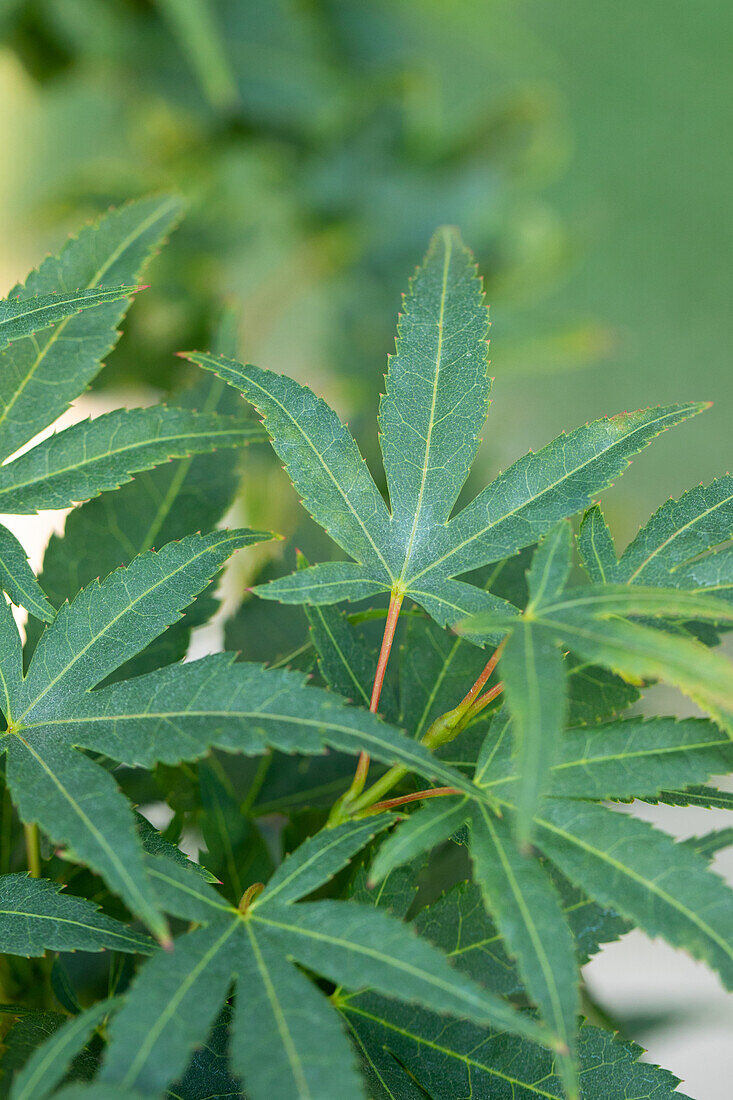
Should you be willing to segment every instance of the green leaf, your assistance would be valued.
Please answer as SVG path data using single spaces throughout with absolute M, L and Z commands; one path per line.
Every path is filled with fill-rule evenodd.
M 208 0 L 157 0 L 157 4 L 178 39 L 205 96 L 213 107 L 223 111 L 239 108 L 239 97 L 235 73 L 232 69 L 224 37 L 224 27 L 220 27 L 215 14 Z
M 482 795 L 463 775 L 441 763 L 429 750 L 366 711 L 351 707 L 332 693 L 304 686 L 304 675 L 234 661 L 233 654 L 217 654 L 200 660 L 167 668 L 75 698 L 72 713 L 39 717 L 39 730 L 61 729 L 68 740 L 128 764 L 150 767 L 157 762 L 172 763 L 199 758 L 213 746 L 248 755 L 260 755 L 272 747 L 285 752 L 320 753 L 325 744 L 347 754 L 368 751 L 373 758 L 389 764 L 400 763 L 421 775 L 459 788 L 474 797 Z M 23 719 L 28 733 L 31 715 Z M 34 662 L 43 655 L 40 643 Z M 62 611 L 51 629 L 61 620 Z
M 517 609 L 507 602 L 482 589 L 458 580 L 432 577 L 427 581 L 410 589 L 410 596 L 423 607 L 440 626 L 451 626 L 466 616 L 473 615 L 493 614 L 501 617 L 502 621 L 513 621 L 518 615 Z M 481 636 L 481 642 L 497 643 L 500 639 L 502 634 L 489 631 Z M 465 634 L 466 638 L 472 639 L 471 634 Z
M 312 642 L 318 654 L 321 675 L 332 690 L 362 706 L 369 707 L 374 670 L 376 666 L 374 655 L 355 633 L 354 629 L 340 612 L 317 604 L 306 609 Z
M 723 656 L 690 639 L 619 619 L 597 620 L 566 614 L 547 616 L 544 620 L 567 645 L 593 663 L 601 663 L 635 684 L 645 680 L 661 680 L 671 684 L 693 699 L 723 726 L 731 728 L 731 701 L 733 697 L 733 664 Z
M 631 458 L 662 431 L 703 410 L 703 404 L 692 404 L 640 411 L 594 422 L 517 461 L 453 518 L 449 518 L 473 457 L 488 401 L 486 366 L 487 313 L 471 258 L 453 230 L 438 230 L 424 263 L 412 281 L 380 412 L 385 465 L 392 503 L 391 516 L 352 437 L 333 411 L 306 387 L 280 375 L 206 353 L 186 353 L 192 361 L 212 371 L 240 391 L 261 414 L 274 446 L 310 514 L 353 559 L 353 563 L 331 563 L 276 581 L 258 592 L 266 598 L 292 602 L 334 602 L 388 591 L 398 597 L 410 596 L 443 626 L 490 606 L 511 615 L 513 607 L 454 577 L 508 557 L 542 537 L 558 521 L 586 506 L 594 495 L 625 470 Z
M 97 577 L 106 575 L 154 546 L 183 538 L 195 529 L 210 530 L 218 524 L 230 506 L 239 484 L 239 469 L 230 452 L 221 449 L 211 454 L 200 454 L 169 463 L 139 474 L 113 494 L 105 494 L 72 511 L 66 521 L 62 537 L 53 535 L 45 553 L 40 581 L 55 607 L 60 605 Z M 192 626 L 205 622 L 213 610 L 202 597 L 163 637 L 130 660 L 116 676 L 136 674 L 184 658 Z M 207 374 L 201 376 L 195 385 L 173 395 L 176 406 L 199 409 L 202 414 L 231 414 L 240 403 L 230 387 Z M 26 626 L 26 660 L 34 649 L 41 632 L 31 623 Z
M 729 546 L 709 555 L 678 567 L 669 577 L 669 584 L 700 593 L 705 592 L 720 599 L 733 600 L 733 547 Z
M 252 366 L 243 366 L 226 358 L 195 353 L 188 356 L 192 361 L 211 370 L 243 393 L 262 415 L 275 447 L 307 509 L 339 545 L 366 566 L 371 576 L 379 578 L 389 590 L 394 579 L 390 561 L 390 516 L 352 437 L 333 411 L 307 388 L 286 377 Z
M 131 297 L 140 289 L 136 285 L 88 289 L 66 294 L 54 293 L 29 297 L 0 300 L 0 352 L 15 340 L 27 337 L 94 306 Z
M 618 564 L 617 578 L 628 583 L 652 585 L 670 583 L 669 574 L 680 565 L 733 535 L 733 475 L 727 474 L 706 486 L 697 486 L 689 490 L 678 500 L 669 500 L 657 511 L 624 552 Z
M 414 923 L 419 932 L 440 948 L 461 971 L 495 992 L 510 996 L 522 995 L 523 985 L 507 946 L 488 915 L 480 887 L 471 881 L 458 885 L 417 914 Z M 562 913 L 573 934 L 578 964 L 583 964 L 600 949 L 601 944 L 616 940 L 630 928 L 630 924 L 611 909 L 604 909 L 576 887 L 545 861 L 540 867 L 551 876 L 560 899 Z
M 721 851 L 733 845 L 733 825 L 709 832 L 700 837 L 694 837 L 682 842 L 710 861 Z
M 690 806 L 713 809 L 733 810 L 733 792 L 721 791 L 711 787 L 693 785 L 683 790 L 671 791 L 667 790 L 661 791 L 655 796 L 642 798 L 643 801 L 655 804 L 660 803 L 668 805 L 685 807 Z
M 14 1080 L 9 1100 L 44 1100 L 53 1093 L 57 1085 L 61 1083 L 72 1060 L 82 1051 L 93 1032 L 116 1005 L 115 1000 L 103 1000 L 68 1021 L 55 1031 L 45 1043 L 36 1049 Z
M 366 992 L 346 999 L 340 1004 L 369 1069 L 370 1095 L 377 1100 L 419 1100 L 427 1094 L 435 1100 L 453 1100 L 457 1097 L 490 1097 L 497 1100 L 564 1100 L 565 1092 L 552 1055 L 524 1041 L 465 1024 L 447 1027 L 445 1019 L 424 1011 L 403 1006 Z M 643 1049 L 587 1024 L 580 1031 L 579 1050 L 584 1099 L 593 1100 L 686 1100 L 676 1089 L 680 1079 L 657 1067 L 640 1061 Z
M 120 895 L 131 910 L 140 916 L 158 938 L 166 937 L 166 928 L 145 878 L 140 847 L 128 801 L 120 792 L 113 776 L 49 731 L 45 736 L 42 728 L 33 735 L 25 732 L 3 735 L 0 748 L 6 751 L 6 779 L 21 819 L 26 823 L 37 823 L 53 840 L 70 845 L 73 857 L 101 874 L 112 890 Z
M 606 620 L 614 616 L 626 616 L 676 618 L 694 617 L 710 621 L 733 622 L 733 610 L 723 601 L 710 596 L 686 592 L 671 588 L 649 588 L 619 584 L 575 588 L 567 590 L 553 602 L 549 602 L 541 608 L 541 619 L 566 615 L 576 616 L 580 613 L 594 619 Z
M 250 951 L 241 951 L 240 978 L 243 995 L 238 998 L 234 1017 L 232 1062 L 246 1082 L 248 1095 L 254 1100 L 290 1100 L 295 1096 L 317 1100 L 362 1100 L 366 1095 L 353 1048 L 346 1037 L 340 1020 L 326 1000 L 311 983 L 266 936 L 258 935 L 257 923 L 250 921 L 246 926 Z
M 663 431 L 702 411 L 703 404 L 687 404 L 633 412 L 598 420 L 559 437 L 538 452 L 527 454 L 502 473 L 447 525 L 444 531 L 438 530 L 422 560 L 413 562 L 413 571 L 408 579 L 411 586 L 434 572 L 450 577 L 506 557 L 541 538 L 555 523 L 585 507 L 592 496 L 605 488 L 628 467 L 631 458 Z
M 206 535 L 191 535 L 176 543 L 169 543 L 158 552 L 150 551 L 136 558 L 131 564 L 112 573 L 102 582 L 93 582 L 60 610 L 53 623 L 44 633 L 36 649 L 15 709 L 16 721 L 27 727 L 40 721 L 59 718 L 59 699 L 74 693 L 80 694 L 93 687 L 177 620 L 180 612 L 208 583 L 234 551 L 272 537 L 265 533 L 243 529 L 216 531 Z
M 401 720 L 417 741 L 422 738 L 433 721 L 455 707 L 456 701 L 464 696 L 485 666 L 486 658 L 484 654 L 462 639 L 436 628 L 430 621 L 419 618 L 410 618 L 404 644 L 400 653 L 400 692 Z
M 571 879 L 602 903 L 631 919 L 651 936 L 661 935 L 674 946 L 681 947 L 717 970 L 728 989 L 733 985 L 733 895 L 722 879 L 709 871 L 704 860 L 688 848 L 673 841 L 647 823 L 593 804 L 547 799 L 536 819 L 537 846 Z
M 0 586 L 15 604 L 23 607 L 42 621 L 49 622 L 53 619 L 55 612 L 29 565 L 25 551 L 15 536 L 4 526 L 0 524 Z
M 38 644 L 25 680 L 10 691 L 8 732 L 1 739 L 7 755 L 7 781 L 24 822 L 37 822 L 53 839 L 70 845 L 75 856 L 103 875 L 112 889 L 161 936 L 166 933 L 144 875 L 141 848 L 129 806 L 109 772 L 76 750 L 72 716 L 81 707 L 95 703 L 94 686 L 176 620 L 180 609 L 208 584 L 233 550 L 261 540 L 261 534 L 244 530 L 192 536 L 137 558 L 131 565 L 84 589 L 72 603 L 64 606 Z
M 342 1096 L 349 1063 L 329 1056 L 329 1051 L 346 1052 L 325 1000 L 317 999 L 313 985 L 306 990 L 293 962 L 350 989 L 368 985 L 385 993 L 463 1017 L 491 1022 L 545 1043 L 554 1038 L 532 1020 L 450 968 L 440 952 L 383 911 L 352 902 L 322 901 L 295 905 L 282 900 L 308 889 L 343 864 L 372 823 L 338 831 L 335 847 L 329 847 L 329 830 L 307 843 L 306 852 L 292 855 L 269 896 L 261 893 L 244 912 L 227 905 L 214 890 L 188 869 L 167 861 L 151 860 L 151 876 L 161 905 L 180 917 L 205 925 L 178 939 L 172 953 L 160 953 L 140 970 L 113 1025 L 101 1081 L 158 1092 L 182 1071 L 194 1044 L 206 1035 L 235 974 L 239 983 L 231 1059 L 253 1098 L 292 1095 L 293 1080 L 301 1095 Z M 324 1050 L 312 1025 L 321 1021 L 328 1040 Z
M 435 847 L 461 828 L 469 816 L 470 808 L 466 799 L 456 800 L 448 796 L 429 800 L 397 827 L 381 845 L 369 873 L 370 885 L 382 882 L 389 873 Z
M 209 880 L 221 883 L 223 892 L 234 901 L 240 898 L 251 880 L 267 880 L 272 870 L 272 861 L 263 838 L 256 824 L 243 809 L 242 804 L 226 771 L 216 756 L 201 762 L 196 770 L 201 810 L 197 816 L 197 824 L 204 841 L 205 851 L 201 856 L 212 874 Z
M 371 841 L 377 834 L 393 824 L 397 818 L 393 815 L 382 814 L 360 821 L 354 821 L 332 828 L 322 830 L 299 846 L 296 851 L 284 860 L 274 873 L 261 897 L 262 901 L 282 903 L 296 901 L 314 891 L 350 862 L 351 858 Z
M 563 797 L 602 800 L 652 796 L 666 789 L 690 785 L 715 775 L 728 773 L 733 765 L 733 746 L 729 737 L 710 721 L 699 719 L 650 718 L 634 717 L 585 729 L 567 730 L 558 745 L 557 759 L 551 767 L 550 794 Z M 509 771 L 495 762 L 492 776 L 482 779 L 482 786 L 501 797 L 517 798 L 514 790 L 520 778 L 514 769 Z
M 578 532 L 577 543 L 583 565 L 591 581 L 595 583 L 610 583 L 617 579 L 617 558 L 613 540 L 599 505 L 595 504 L 585 512 Z
M 39 510 L 65 508 L 129 481 L 132 474 L 173 458 L 183 457 L 193 453 L 259 441 L 262 437 L 261 428 L 249 422 L 160 406 L 139 409 L 118 409 L 88 421 L 81 422 L 51 436 L 0 469 L 0 509 L 6 513 L 31 514 Z
M 125 301 L 109 303 L 70 317 L 38 334 L 18 341 L 0 353 L 0 458 L 6 458 L 57 418 L 89 384 L 119 337 L 118 326 L 129 304 Z M 24 286 L 12 289 L 10 296 L 21 300 L 54 293 L 66 294 L 77 288 L 92 290 L 107 285 L 137 283 L 145 265 L 180 217 L 182 202 L 174 195 L 143 199 L 114 210 L 70 240 L 57 258 L 48 258 L 28 278 Z
M 533 556 L 528 575 L 529 602 L 525 613 L 527 617 L 537 609 L 553 602 L 562 596 L 570 573 L 572 561 L 572 529 L 567 521 L 561 520 L 540 542 Z
M 19 632 L 10 607 L 4 596 L 0 593 L 0 707 L 6 720 L 10 720 L 13 703 L 21 689 L 23 675 L 22 652 L 22 644 Z
M 221 1008 L 232 980 L 237 955 L 236 946 L 241 935 L 240 922 L 234 918 L 191 931 L 176 940 L 173 952 L 160 952 L 140 969 L 127 995 L 126 1002 L 109 1027 L 107 1051 L 99 1077 L 100 1082 L 128 1088 L 133 1087 L 144 1093 L 159 1094 L 184 1070 L 196 1042 L 204 1039 Z
M 523 1019 L 504 1002 L 470 982 L 452 969 L 437 950 L 415 936 L 398 921 L 376 908 L 364 907 L 352 902 L 318 901 L 301 906 L 254 905 L 253 918 L 283 951 L 290 953 L 303 965 L 348 988 L 367 986 L 390 996 L 424 1005 L 437 1011 L 515 1029 L 538 1041 L 553 1042 L 554 1038 L 531 1021 Z
M 505 685 L 508 706 L 512 717 L 512 726 L 519 779 L 516 793 L 518 841 L 525 847 L 532 837 L 532 818 L 540 797 L 547 789 L 550 779 L 550 769 L 558 751 L 562 733 L 566 708 L 566 680 L 562 654 L 556 641 L 548 631 L 524 620 L 511 634 L 502 655 L 501 670 Z
M 392 510 L 394 537 L 405 549 L 401 569 L 401 580 L 409 573 L 412 556 L 436 525 L 446 523 L 474 460 L 489 404 L 488 343 L 489 320 L 481 282 L 472 256 L 456 230 L 446 226 L 435 233 L 423 263 L 411 280 L 399 320 L 395 355 L 390 357 L 379 414 L 380 440 Z
M 219 880 L 204 867 L 188 858 L 182 850 L 162 836 L 143 815 L 136 811 L 134 815 L 138 833 L 144 851 L 150 855 L 163 857 L 191 870 L 201 876 L 207 882 L 218 882 Z
M 286 603 L 332 604 L 344 600 L 359 601 L 384 590 L 384 582 L 378 578 L 378 574 L 352 562 L 325 562 L 255 587 L 258 597 Z
M 4 1100 L 8 1098 L 14 1077 L 19 1073 L 36 1050 L 66 1022 L 67 1018 L 60 1013 L 35 1010 L 18 1005 L 0 1005 L 0 1012 L 5 1016 L 15 1017 L 15 1021 L 3 1036 L 2 1078 L 0 1080 L 0 1095 Z
M 577 1020 L 580 1010 L 579 977 L 572 935 L 562 913 L 558 896 L 549 877 L 536 861 L 521 854 L 515 845 L 509 825 L 482 808 L 471 817 L 471 855 L 487 909 L 494 918 L 511 954 L 515 957 L 527 991 L 553 1032 L 561 1038 L 568 1052 L 559 1056 L 561 1073 L 569 1100 L 579 1097 L 576 1039 Z
M 12 874 L 0 877 L 0 949 L 3 953 L 29 957 L 43 955 L 46 950 L 61 951 L 100 951 L 104 949 L 146 954 L 150 953 L 154 945 L 149 938 L 100 913 L 98 907 L 85 899 L 61 893 L 62 886 L 44 879 L 32 879 L 23 874 Z

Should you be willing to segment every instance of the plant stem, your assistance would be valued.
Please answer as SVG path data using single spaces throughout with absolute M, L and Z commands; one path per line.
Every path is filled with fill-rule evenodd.
M 471 719 L 482 710 L 487 705 L 500 695 L 504 690 L 504 684 L 501 680 L 482 696 L 474 702 L 470 709 L 469 715 Z
M 470 690 L 458 706 L 460 707 L 469 706 L 478 695 L 492 674 L 499 660 L 506 642 L 505 638 L 495 650 L 485 667 Z
M 392 593 L 390 600 L 377 667 L 375 674 L 370 704 L 370 710 L 373 714 L 377 712 L 385 675 L 401 607 L 403 596 Z M 367 753 L 361 752 L 349 795 L 358 796 L 364 788 L 370 764 L 370 759 Z
M 25 824 L 24 828 L 28 870 L 31 878 L 41 878 L 41 870 L 40 847 L 38 828 L 37 824 Z
M 463 793 L 456 788 L 450 787 L 443 787 L 439 788 L 433 788 L 411 793 L 380 802 L 371 804 L 364 812 L 365 816 L 372 813 L 376 813 L 387 810 L 418 800 L 451 795 L 459 795 Z

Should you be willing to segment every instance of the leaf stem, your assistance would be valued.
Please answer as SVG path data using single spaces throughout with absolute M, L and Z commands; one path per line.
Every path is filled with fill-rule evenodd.
M 370 703 L 370 712 L 377 713 L 387 666 L 392 646 L 403 597 L 392 592 L 391 596 L 376 670 L 373 685 Z M 370 764 L 370 756 L 363 751 L 360 755 L 355 774 L 349 794 L 353 796 L 358 796 L 364 788 Z
M 494 670 L 500 658 L 504 642 L 495 651 L 476 682 L 458 706 L 433 722 L 421 740 L 431 751 L 455 738 L 480 711 L 501 694 L 504 689 L 504 682 L 499 682 L 483 694 L 479 694 Z M 366 811 L 371 812 L 375 805 L 384 808 L 418 798 L 431 797 L 430 793 L 422 792 L 397 800 L 381 801 L 383 797 L 410 772 L 408 768 L 396 764 L 362 794 L 367 773 L 357 770 L 361 785 L 357 787 L 355 782 L 333 809 L 331 824 L 336 824 Z M 448 789 L 436 788 L 441 793 L 447 793 Z
M 372 804 L 363 811 L 363 816 L 369 815 L 387 810 L 418 800 L 451 795 L 460 795 L 464 792 L 452 787 L 442 787 L 440 788 L 433 788 L 415 792 Z
M 27 857 L 27 862 L 29 873 L 32 878 L 41 878 L 41 872 L 40 845 L 39 839 L 38 826 L 35 824 L 24 824 L 25 841 Z
M 479 694 L 493 672 L 500 658 L 506 642 L 506 637 L 495 650 L 485 667 L 470 690 L 459 705 L 459 707 L 470 706 L 473 701 Z

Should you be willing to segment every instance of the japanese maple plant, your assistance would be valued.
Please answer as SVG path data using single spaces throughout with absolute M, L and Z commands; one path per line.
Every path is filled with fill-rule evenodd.
M 685 950 L 733 984 L 733 894 L 709 863 L 733 837 L 727 828 L 680 843 L 619 805 L 636 799 L 678 806 L 733 807 L 733 798 L 709 782 L 733 765 L 733 665 L 716 649 L 733 616 L 733 479 L 728 475 L 664 503 L 619 557 L 596 498 L 658 434 L 705 410 L 702 403 L 677 404 L 597 419 L 521 458 L 484 487 L 464 490 L 489 408 L 488 312 L 474 262 L 455 229 L 438 230 L 405 296 L 378 416 L 384 475 L 368 468 L 350 432 L 323 399 L 293 379 L 237 362 L 225 325 L 213 353 L 185 353 L 197 376 L 166 405 L 113 411 L 28 443 L 86 389 L 114 344 L 147 262 L 180 216 L 176 198 L 158 197 L 128 204 L 86 228 L 0 304 L 0 513 L 70 508 L 63 537 L 53 536 L 38 578 L 10 529 L 0 533 L 0 703 L 4 715 L 0 871 L 0 1004 L 4 1048 L 2 1094 L 13 1099 L 247 1096 L 253 1100 L 376 1098 L 677 1098 L 677 1077 L 647 1062 L 628 1035 L 603 1028 L 579 970 L 603 946 L 635 927 Z M 185 660 L 191 636 L 219 607 L 215 578 L 233 552 L 273 539 L 269 532 L 220 526 L 246 479 L 236 449 L 256 444 L 263 464 L 269 439 L 311 518 L 336 545 L 330 561 L 257 552 L 226 635 L 247 637 L 246 649 Z M 657 716 L 644 691 L 660 681 L 690 696 L 700 717 Z M 24 644 L 11 604 L 28 612 Z M 263 627 L 276 612 L 282 625 L 274 641 Z

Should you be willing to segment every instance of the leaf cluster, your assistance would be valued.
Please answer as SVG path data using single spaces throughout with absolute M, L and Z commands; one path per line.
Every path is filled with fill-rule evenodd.
M 681 844 L 620 807 L 633 799 L 730 808 L 730 797 L 710 780 L 732 766 L 733 671 L 716 646 L 733 619 L 729 540 L 733 530 L 729 477 L 664 504 L 619 559 L 595 498 L 657 434 L 704 409 L 696 403 L 598 419 L 521 458 L 464 504 L 463 491 L 488 411 L 487 312 L 473 259 L 454 229 L 442 229 L 409 284 L 380 409 L 380 443 L 389 496 L 388 506 L 352 436 L 325 401 L 296 381 L 238 361 L 225 325 L 212 353 L 189 353 L 205 371 L 174 407 L 119 411 L 50 436 L 2 467 L 0 491 L 18 512 L 75 505 L 36 578 L 10 531 L 0 543 L 3 588 L 30 613 L 24 647 L 10 603 L 0 600 L 0 704 L 5 718 L 0 909 L 5 1093 L 12 1098 L 209 1096 L 446 1098 L 464 1095 L 573 1098 L 674 1097 L 678 1079 L 646 1063 L 629 1038 L 589 1025 L 580 969 L 597 951 L 635 926 L 686 950 L 733 984 L 733 895 L 709 862 L 733 837 L 725 828 Z M 13 293 L 6 307 L 8 343 L 0 437 L 9 456 L 83 391 L 107 353 L 141 268 L 176 213 L 174 199 L 134 202 L 88 228 Z M 256 657 L 258 613 L 281 602 L 294 649 L 266 665 L 226 652 L 186 660 L 192 630 L 217 612 L 215 579 L 231 554 L 271 540 L 269 532 L 220 526 L 241 482 L 230 448 L 264 439 L 266 432 L 310 515 L 350 559 L 307 563 L 247 591 L 237 616 Z M 693 719 L 629 709 L 660 680 L 687 694 L 702 713 Z M 162 800 L 169 822 L 160 832 L 147 819 Z M 239 393 L 260 413 L 264 426 L 244 415 Z

